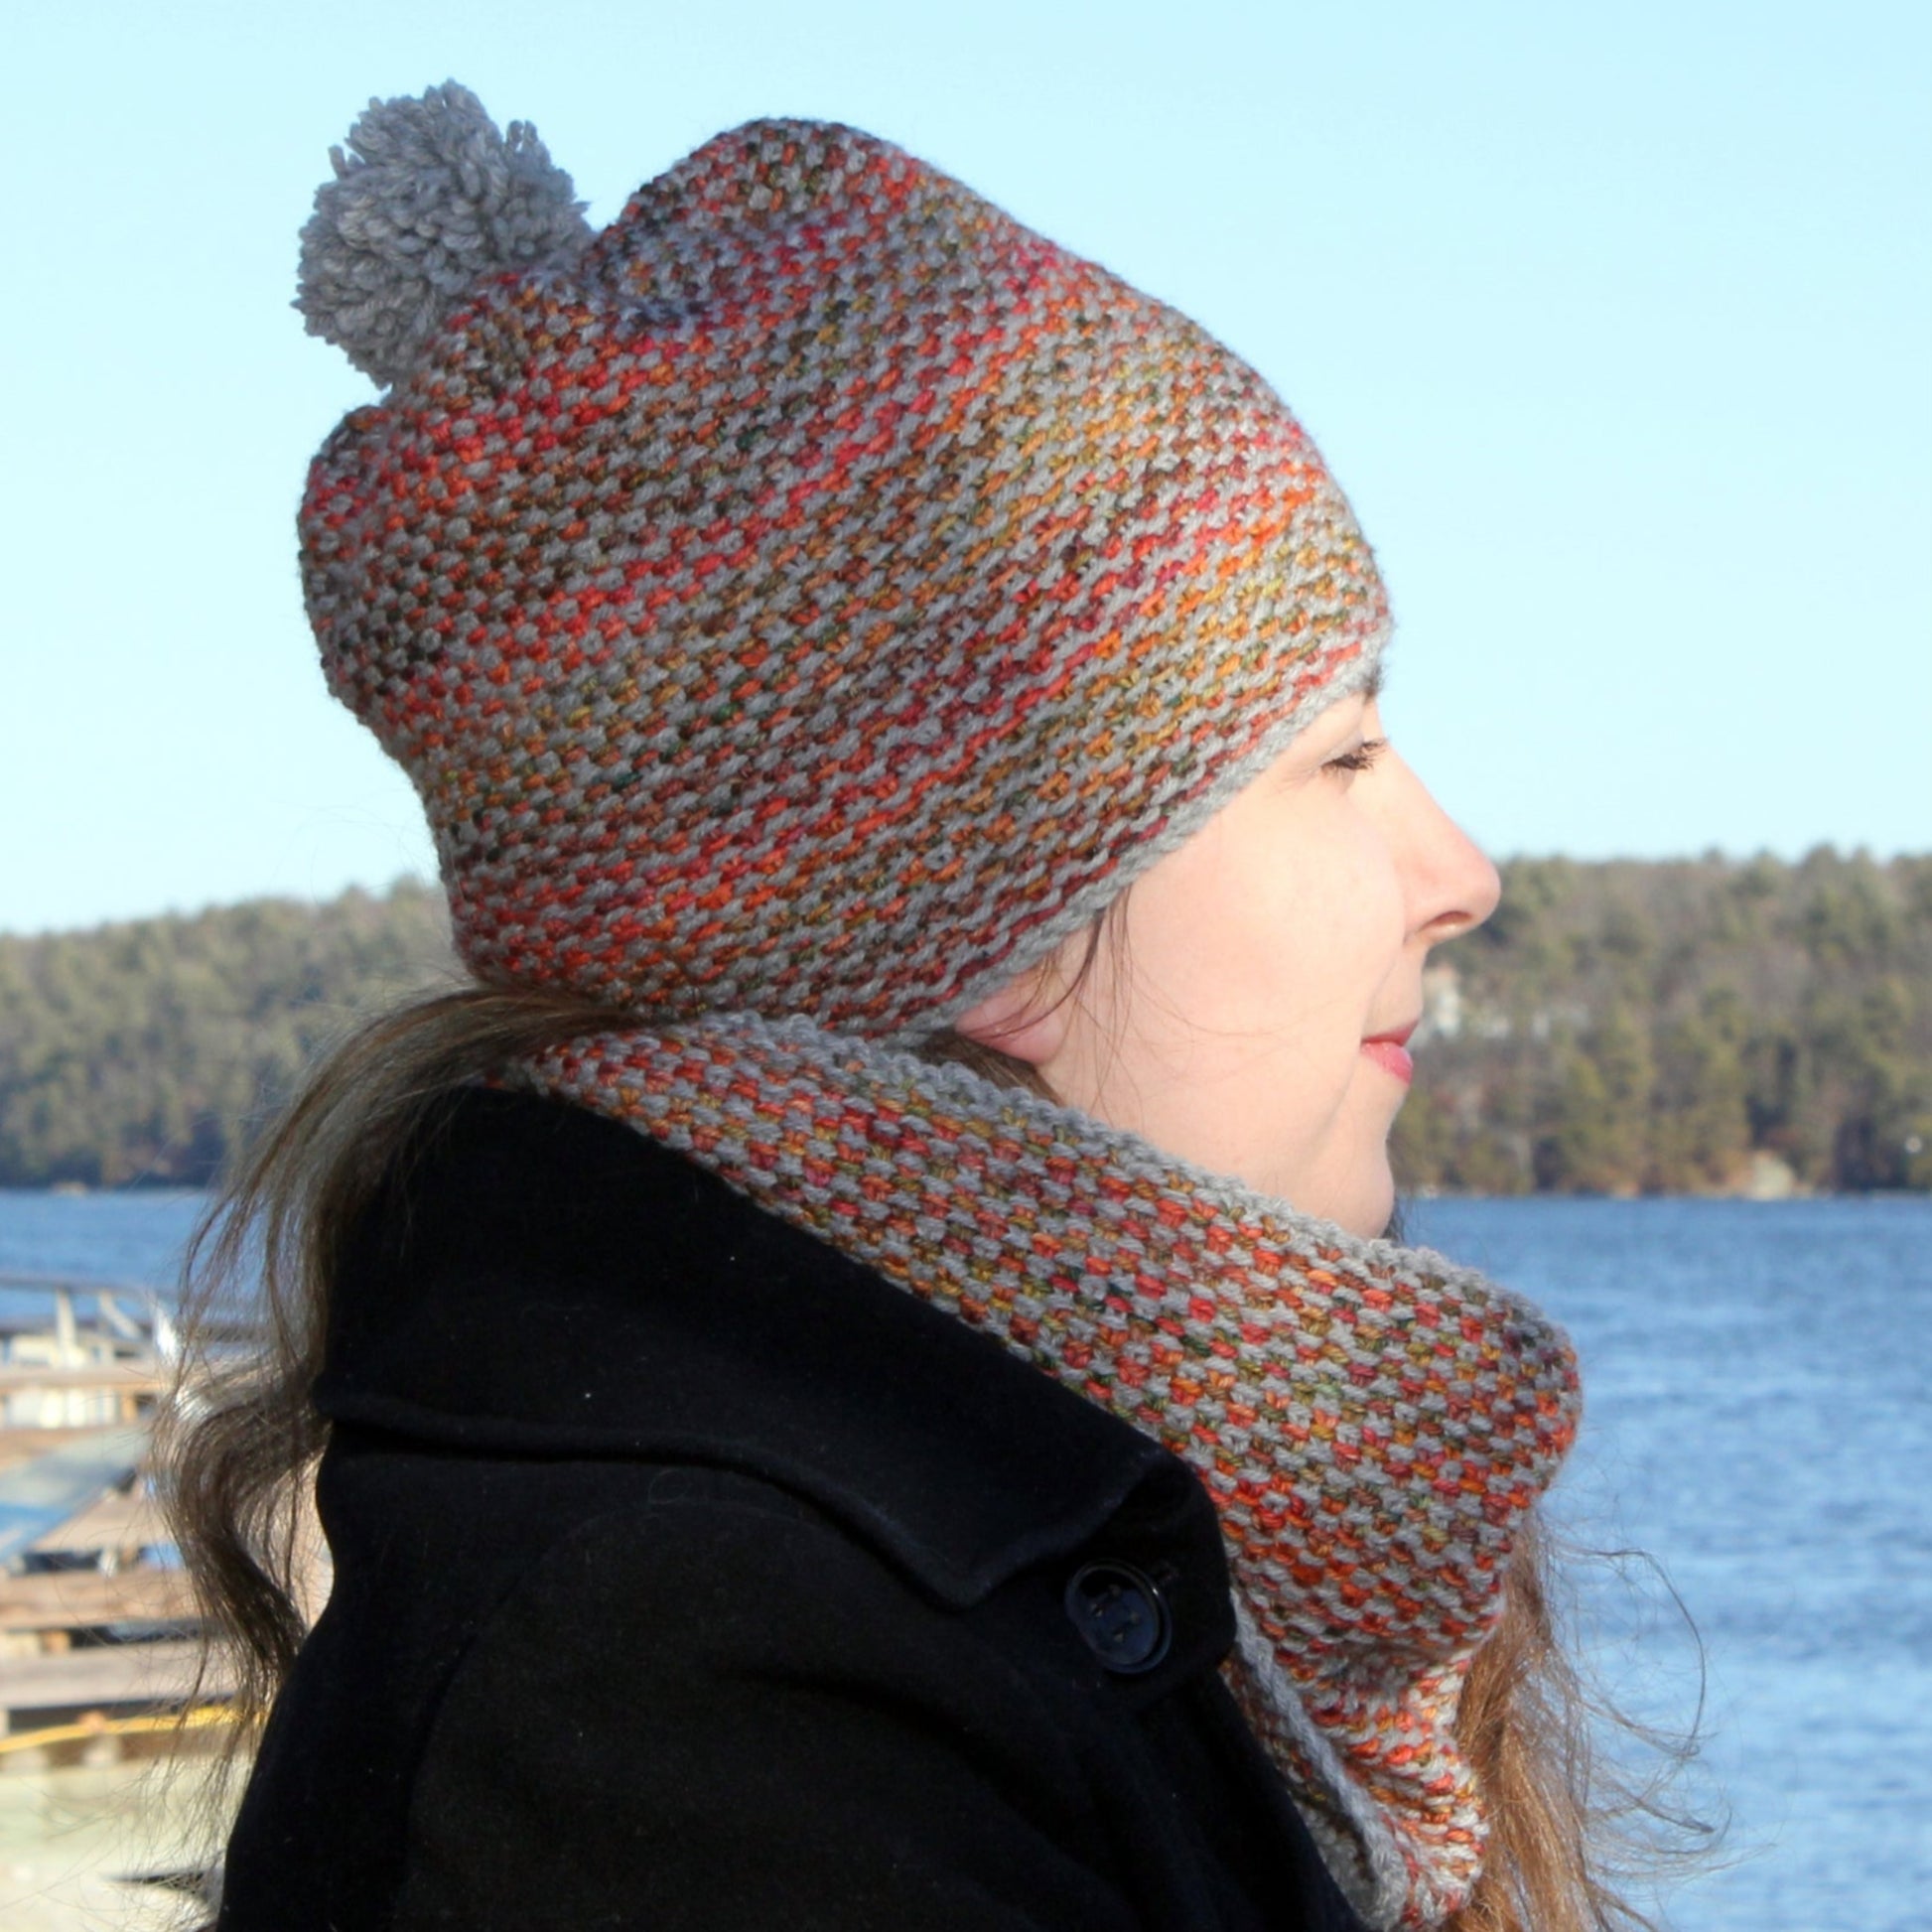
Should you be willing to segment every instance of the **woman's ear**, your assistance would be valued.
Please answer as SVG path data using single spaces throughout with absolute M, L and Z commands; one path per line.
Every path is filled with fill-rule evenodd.
M 1043 965 L 1026 972 L 955 1020 L 953 1030 L 981 1045 L 1037 1067 L 1056 1056 L 1066 1039 L 1076 1002 L 1058 991 L 1055 976 Z

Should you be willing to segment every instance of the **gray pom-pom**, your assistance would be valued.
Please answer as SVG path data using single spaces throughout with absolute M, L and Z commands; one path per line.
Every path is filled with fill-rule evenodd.
M 500 134 L 473 92 L 452 81 L 414 98 L 372 101 L 350 131 L 346 150 L 331 149 L 336 178 L 318 189 L 314 212 L 302 232 L 297 307 L 309 331 L 341 346 L 354 364 L 385 386 L 404 373 L 437 325 L 483 275 L 574 251 L 590 234 L 568 174 L 554 165 L 532 126 L 518 121 Z

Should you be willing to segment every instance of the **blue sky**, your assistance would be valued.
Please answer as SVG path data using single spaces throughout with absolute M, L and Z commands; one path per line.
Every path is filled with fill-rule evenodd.
M 1863 844 L 1880 853 L 1932 848 L 1932 12 L 1921 4 L 1349 5 L 715 5 L 338 4 L 326 10 L 77 3 L 10 27 L 6 303 L 0 307 L 10 413 L 0 498 L 0 930 L 28 931 L 274 893 L 322 895 L 428 865 L 411 793 L 322 688 L 299 606 L 291 521 L 308 454 L 369 385 L 290 312 L 296 234 L 337 142 L 366 99 L 462 78 L 500 120 L 531 118 L 602 222 L 640 182 L 721 128 L 772 111 L 847 120 L 898 141 L 1203 322 L 1270 376 L 1320 442 L 1384 562 L 1400 625 L 1385 716 L 1412 761 L 1492 852 L 1645 856 Z

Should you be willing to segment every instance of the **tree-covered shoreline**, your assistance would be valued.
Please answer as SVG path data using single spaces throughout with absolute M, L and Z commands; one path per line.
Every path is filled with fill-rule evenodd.
M 1487 926 L 1439 952 L 1427 979 L 1428 1019 L 1416 1041 L 1418 1080 L 1395 1134 L 1398 1176 L 1408 1190 L 1482 1193 L 1932 1189 L 1932 855 L 1882 861 L 1821 849 L 1800 861 L 1581 862 L 1536 858 L 1505 863 L 1503 907 Z M 379 896 L 354 891 L 322 904 L 276 899 L 32 937 L 0 936 L 0 1186 L 206 1185 L 330 1042 L 401 996 L 456 975 L 436 889 L 406 881 Z
M 1793 866 L 1767 858 L 1657 863 L 1519 860 L 1504 867 L 1504 901 L 1491 923 L 1444 950 L 1430 977 L 1432 1026 L 1418 1049 L 1418 1084 L 1396 1132 L 1398 1172 L 1408 1186 L 1479 1193 L 1811 1191 L 1932 1189 L 1932 857 L 1881 862 L 1820 849 Z
M 408 880 L 379 895 L 353 890 L 322 903 L 275 898 L 29 937 L 0 935 L 0 1185 L 207 1185 L 263 1119 L 294 1090 L 305 1067 L 364 1018 L 455 970 L 440 891 Z

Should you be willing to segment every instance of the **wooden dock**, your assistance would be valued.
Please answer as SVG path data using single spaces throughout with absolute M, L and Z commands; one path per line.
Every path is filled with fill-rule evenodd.
M 151 1425 L 174 1380 L 173 1329 L 158 1302 L 121 1286 L 4 1275 L 0 1285 L 48 1290 L 55 1297 L 53 1323 L 0 1331 L 0 1771 L 40 1750 L 37 1740 L 86 1736 L 93 1744 L 180 1712 L 191 1695 L 199 1649 L 199 1611 L 154 1493 L 149 1460 Z M 202 1684 L 202 1700 L 219 1702 L 230 1686 L 220 1679 Z

